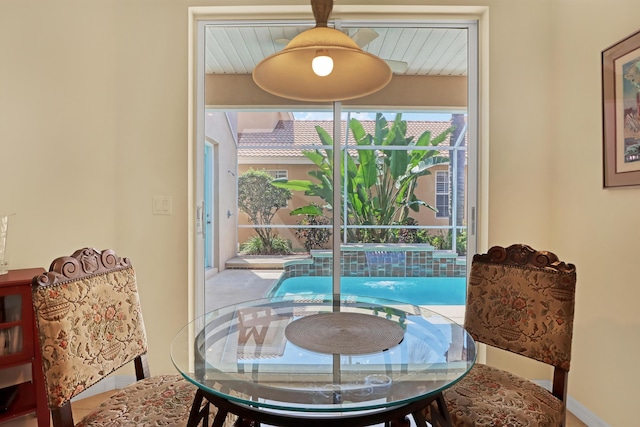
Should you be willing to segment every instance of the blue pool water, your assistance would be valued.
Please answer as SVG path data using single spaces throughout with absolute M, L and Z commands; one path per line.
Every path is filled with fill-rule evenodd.
M 360 295 L 383 298 L 419 305 L 464 305 L 466 297 L 466 278 L 435 277 L 342 277 L 341 282 L 341 293 Z M 332 278 L 328 276 L 305 276 L 288 278 L 270 290 L 269 295 L 276 296 L 283 296 L 287 294 L 332 294 Z

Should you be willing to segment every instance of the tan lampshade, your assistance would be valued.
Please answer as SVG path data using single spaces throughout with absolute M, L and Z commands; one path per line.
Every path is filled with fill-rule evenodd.
M 317 26 L 301 33 L 291 40 L 283 50 L 264 59 L 253 69 L 253 80 L 261 88 L 270 93 L 281 97 L 295 100 L 320 102 L 339 101 L 357 98 L 376 92 L 386 86 L 392 78 L 392 72 L 386 62 L 376 56 L 362 50 L 349 36 L 338 30 L 324 26 Z M 328 75 L 323 77 L 316 75 L 312 69 L 312 61 L 319 51 L 324 51 L 333 61 L 333 71 Z

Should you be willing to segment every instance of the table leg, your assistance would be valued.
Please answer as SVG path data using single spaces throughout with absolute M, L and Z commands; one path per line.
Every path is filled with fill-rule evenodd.
M 213 427 L 222 427 L 225 421 L 229 411 L 219 408 L 216 413 L 212 426 Z
M 192 406 L 187 424 L 187 427 L 197 427 L 202 421 L 202 427 L 208 427 L 209 423 L 210 408 L 211 404 L 204 394 L 201 389 L 198 389 Z M 229 412 L 226 409 L 218 408 L 213 419 L 212 427 L 222 427 Z M 202 405 L 204 400 L 204 406 Z
M 429 424 L 434 427 L 447 427 L 452 426 L 452 422 L 450 416 L 446 403 L 442 394 L 439 394 L 434 401 L 430 402 L 428 406 L 423 410 L 412 414 L 417 425 L 427 426 L 427 415 Z
M 235 423 L 234 422 L 234 427 L 260 427 L 260 424 L 252 420 L 246 418 L 238 417 Z
M 399 419 L 390 421 L 385 423 L 385 426 L 390 427 L 410 427 L 411 423 L 408 417 L 406 417 Z
M 203 427 L 208 427 L 209 411 L 210 405 L 208 401 L 202 406 L 204 395 L 199 388 L 194 398 L 194 399 L 187 424 L 188 427 L 197 427 L 201 420 Z

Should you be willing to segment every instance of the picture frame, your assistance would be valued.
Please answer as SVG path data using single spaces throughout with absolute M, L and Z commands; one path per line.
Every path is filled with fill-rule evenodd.
M 602 51 L 602 98 L 603 120 L 603 188 L 640 185 L 640 30 L 606 49 Z

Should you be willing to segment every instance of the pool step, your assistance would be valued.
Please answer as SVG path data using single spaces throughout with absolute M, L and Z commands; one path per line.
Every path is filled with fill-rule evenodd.
M 239 269 L 262 270 L 280 270 L 284 269 L 284 263 L 290 261 L 304 259 L 310 259 L 309 254 L 302 254 L 298 255 L 274 256 L 262 256 L 258 255 L 246 256 L 237 256 L 226 261 L 225 266 L 226 269 Z

